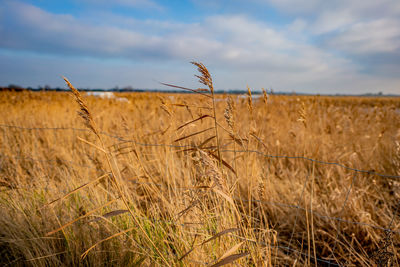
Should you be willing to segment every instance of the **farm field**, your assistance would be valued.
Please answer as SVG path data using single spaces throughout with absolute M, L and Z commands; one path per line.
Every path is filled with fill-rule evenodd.
M 118 93 L 116 98 L 105 99 L 84 93 L 18 92 L 0 92 L 0 264 L 14 266 L 98 266 L 102 265 L 131 266 L 204 266 L 230 264 L 241 266 L 373 266 L 400 265 L 400 246 L 400 99 L 387 97 L 343 97 L 283 95 L 218 95 L 144 93 Z

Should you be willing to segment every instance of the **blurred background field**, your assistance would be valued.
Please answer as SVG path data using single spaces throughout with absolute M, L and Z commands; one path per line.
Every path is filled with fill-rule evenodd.
M 110 171 L 106 156 L 95 134 L 88 129 L 77 114 L 79 107 L 70 93 L 32 92 L 0 92 L 0 210 L 0 265 L 24 266 L 101 265 L 152 266 L 157 265 L 186 266 L 211 265 L 225 260 L 241 266 L 294 266 L 329 265 L 364 266 L 392 264 L 398 267 L 400 221 L 398 207 L 400 194 L 400 160 L 400 99 L 387 97 L 344 97 L 281 95 L 251 97 L 247 95 L 215 95 L 215 108 L 218 126 L 218 145 L 214 136 L 214 120 L 204 115 L 214 111 L 209 99 L 199 94 L 120 93 L 108 99 L 82 93 L 107 151 L 120 175 L 122 190 L 136 218 L 127 211 L 115 186 L 107 177 Z M 301 157 L 341 164 L 350 168 L 307 160 Z M 81 255 L 98 242 L 87 254 Z M 220 145 L 221 160 L 217 155 Z

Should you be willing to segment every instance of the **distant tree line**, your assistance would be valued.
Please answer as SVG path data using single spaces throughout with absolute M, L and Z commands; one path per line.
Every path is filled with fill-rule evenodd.
M 169 93 L 185 93 L 190 94 L 193 92 L 180 90 L 162 89 L 139 89 L 129 86 L 120 88 L 117 86 L 111 89 L 97 89 L 81 88 L 77 88 L 81 91 L 88 92 L 146 92 Z M 10 84 L 6 87 L 0 86 L 0 91 L 13 91 L 17 92 L 28 91 L 40 92 L 38 91 L 67 92 L 71 90 L 64 88 L 56 87 L 52 87 L 48 85 L 43 86 L 39 86 L 36 88 L 29 87 L 25 88 L 21 86 L 14 84 Z M 247 94 L 247 90 L 239 89 L 229 89 L 227 90 L 215 90 L 216 93 L 221 94 Z M 266 91 L 268 94 L 285 95 L 315 95 L 319 96 L 321 94 L 308 94 L 293 92 L 275 92 L 272 88 Z M 397 96 L 399 95 L 389 94 L 391 95 L 384 94 L 380 91 L 377 93 L 372 93 L 358 94 L 358 96 Z M 340 96 L 348 96 L 351 94 L 327 94 L 325 95 Z M 263 92 L 259 91 L 252 91 L 252 94 L 255 95 L 261 94 Z
M 191 94 L 192 92 L 180 90 L 160 89 L 137 89 L 129 86 L 123 88 L 115 87 L 111 89 L 97 89 L 79 88 L 80 91 L 91 92 L 157 92 L 161 93 L 165 92 L 170 93 L 186 93 Z M 57 87 L 52 87 L 48 85 L 43 86 L 39 86 L 36 88 L 29 87 L 25 88 L 21 86 L 15 84 L 11 84 L 6 87 L 0 87 L 0 91 L 14 91 L 18 92 L 25 91 L 50 91 L 63 92 L 70 91 L 69 89 Z M 245 94 L 248 92 L 245 90 L 233 89 L 231 90 L 216 90 L 216 93 L 235 94 Z M 254 91 L 253 94 L 259 94 L 262 92 Z

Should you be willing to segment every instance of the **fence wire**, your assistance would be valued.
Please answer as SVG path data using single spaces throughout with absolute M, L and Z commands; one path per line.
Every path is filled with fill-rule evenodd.
M 388 178 L 399 179 L 400 175 L 392 175 L 379 173 L 372 170 L 366 170 L 354 168 L 345 165 L 337 162 L 329 162 L 310 158 L 302 156 L 273 155 L 266 154 L 260 151 L 256 150 L 238 150 L 224 149 L 220 152 L 241 153 L 255 153 L 267 158 L 278 159 L 300 159 L 312 162 L 319 164 L 328 165 L 335 165 L 342 168 L 356 172 L 361 173 L 379 176 L 381 177 Z M 134 140 L 125 138 L 121 136 L 110 134 L 106 132 L 100 132 L 100 134 L 120 141 L 125 142 L 133 143 L 140 146 L 147 147 L 157 147 L 180 148 L 197 148 L 191 145 L 178 145 L 164 144 L 144 143 L 138 142 Z M 14 128 L 22 130 L 68 130 L 84 132 L 90 132 L 90 130 L 84 128 L 62 127 L 23 127 L 19 126 L 11 125 L 0 124 L 0 127 L 7 128 Z
M 300 201 L 296 204 L 291 204 L 279 202 L 275 202 L 273 199 L 268 201 L 256 199 L 250 199 L 252 200 L 236 197 L 234 197 L 234 200 L 240 202 L 252 202 L 261 204 L 294 209 L 310 212 L 314 215 L 323 219 L 336 221 L 351 224 L 369 227 L 378 230 L 391 232 L 400 234 L 400 231 L 392 230 L 390 228 L 395 218 L 393 215 L 389 227 L 386 228 L 362 222 L 348 220 L 342 219 L 339 217 L 333 217 L 325 215 L 311 209 L 300 206 Z M 28 160 L 36 162 L 45 163 L 58 162 L 67 163 L 76 166 L 90 169 L 102 172 L 106 171 L 92 166 L 79 164 L 71 161 L 53 160 L 54 159 L 46 160 L 39 160 L 29 156 L 25 157 L 19 156 L 10 156 L 0 153 L 0 157 L 19 160 Z M 175 189 L 190 190 L 194 191 L 199 189 L 194 187 L 182 186 L 171 185 L 151 182 L 141 182 L 134 180 L 128 180 L 129 184 L 142 185 L 150 185 L 155 186 L 166 189 Z M 32 189 L 32 187 L 18 187 L 17 189 Z M 395 212 L 397 212 L 399 208 L 398 206 Z M 304 185 L 302 193 L 304 192 Z
M 297 221 L 299 215 L 299 211 L 306 211 L 322 219 L 337 221 L 338 223 L 336 237 L 331 254 L 334 258 L 334 253 L 336 249 L 341 227 L 341 223 L 351 224 L 368 227 L 388 233 L 400 234 L 400 230 L 393 230 L 392 228 L 397 215 L 400 209 L 400 199 L 397 204 L 390 222 L 386 228 L 379 226 L 367 223 L 342 219 L 341 216 L 347 203 L 348 199 L 356 178 L 355 174 L 346 193 L 346 196 L 339 213 L 340 217 L 333 217 L 321 214 L 311 209 L 300 206 L 309 177 L 307 176 L 303 185 L 301 194 L 296 204 L 291 204 L 276 202 L 272 200 L 267 201 L 256 199 L 246 199 L 235 197 L 234 200 L 240 202 L 252 202 L 267 205 L 296 209 L 295 221 L 292 230 L 288 246 L 275 246 L 264 244 L 263 245 L 272 249 L 279 249 L 299 255 L 306 256 L 323 264 L 328 264 L 328 266 L 344 266 L 340 263 L 312 256 L 298 250 L 291 248 L 291 244 L 294 234 Z M 394 175 L 384 174 L 369 170 L 353 168 L 337 162 L 329 162 L 301 156 L 274 155 L 266 154 L 257 150 L 240 150 L 222 149 L 221 152 L 232 153 L 254 153 L 266 158 L 275 159 L 298 159 L 312 162 L 317 164 L 328 165 L 334 165 L 356 173 L 374 175 L 385 178 L 394 179 L 399 179 L 400 175 Z M 85 164 L 80 164 L 72 161 L 56 159 L 49 159 L 47 160 L 39 159 L 29 156 L 10 156 L 0 152 L 0 157 L 5 158 L 19 160 L 29 160 L 33 162 L 48 163 L 61 163 L 91 169 L 98 171 L 105 172 L 105 170 Z M 0 127 L 7 129 L 14 129 L 30 131 L 42 131 L 46 130 L 61 131 L 67 130 L 81 132 L 90 132 L 90 129 L 67 127 L 25 127 L 13 125 L 0 124 Z M 100 134 L 117 140 L 123 142 L 133 143 L 139 146 L 148 147 L 187 148 L 196 148 L 190 145 L 181 145 L 161 144 L 143 143 L 105 132 L 101 132 Z M 168 189 L 199 190 L 193 187 L 173 186 L 157 183 L 149 182 L 142 182 L 131 180 L 130 183 L 138 185 L 151 185 L 161 187 Z M 170 220 L 156 220 L 168 223 L 177 223 Z M 211 264 L 207 262 L 197 262 L 195 263 L 206 265 Z M 184 227 L 185 224 L 178 224 Z

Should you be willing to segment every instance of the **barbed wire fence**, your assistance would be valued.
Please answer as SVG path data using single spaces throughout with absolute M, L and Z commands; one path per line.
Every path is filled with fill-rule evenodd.
M 365 174 L 378 176 L 383 178 L 400 180 L 400 175 L 384 174 L 371 170 L 359 169 L 347 166 L 341 163 L 324 161 L 301 156 L 272 155 L 256 150 L 243 150 L 221 149 L 221 152 L 232 153 L 253 153 L 265 158 L 274 159 L 302 160 L 311 162 L 322 165 L 333 165 L 351 171 L 355 173 L 348 188 L 347 188 L 344 201 L 340 208 L 338 217 L 327 216 L 316 211 L 310 208 L 305 208 L 300 205 L 302 199 L 308 182 L 309 182 L 309 175 L 305 180 L 298 200 L 296 204 L 292 204 L 254 199 L 246 199 L 235 197 L 234 200 L 240 202 L 251 202 L 296 210 L 295 219 L 289 241 L 287 246 L 263 244 L 261 244 L 272 249 L 279 249 L 288 253 L 294 253 L 298 255 L 306 256 L 315 261 L 328 266 L 345 266 L 345 263 L 320 258 L 306 253 L 291 247 L 300 211 L 305 211 L 322 219 L 337 222 L 336 236 L 331 254 L 335 259 L 335 253 L 338 243 L 342 223 L 351 224 L 359 226 L 369 227 L 383 232 L 383 237 L 379 244 L 378 250 L 371 255 L 379 266 L 387 266 L 395 254 L 387 250 L 393 242 L 393 236 L 400 236 L 400 230 L 394 230 L 393 227 L 397 217 L 400 212 L 400 200 L 396 203 L 393 214 L 388 225 L 385 227 L 363 222 L 342 219 L 342 214 L 346 206 L 358 174 Z M 77 163 L 72 161 L 56 159 L 40 159 L 30 155 L 6 155 L 0 151 L 0 159 L 5 158 L 17 160 L 26 160 L 34 162 L 47 163 L 65 163 L 63 164 L 105 172 L 105 170 L 90 165 Z M 90 132 L 90 130 L 85 128 L 63 127 L 27 127 L 12 125 L 0 124 L 0 128 L 7 129 L 17 129 L 23 131 L 62 131 L 85 132 Z M 179 145 L 148 143 L 144 143 L 105 132 L 100 132 L 100 134 L 122 142 L 131 143 L 143 147 L 157 147 L 178 148 L 182 149 L 193 148 L 193 145 Z M 166 189 L 170 188 L 188 190 L 196 190 L 195 188 L 180 186 L 171 186 L 159 183 L 130 180 L 130 184 L 143 185 L 151 185 Z M 185 226 L 185 224 L 175 222 L 171 220 L 154 220 L 166 223 L 177 224 Z M 205 262 L 191 261 L 194 263 L 207 265 L 211 262 Z M 28 189 L 30 188 L 19 187 L 11 189 Z M 243 237 L 234 235 L 239 239 Z

